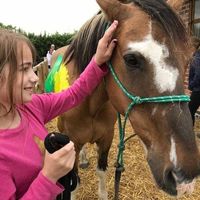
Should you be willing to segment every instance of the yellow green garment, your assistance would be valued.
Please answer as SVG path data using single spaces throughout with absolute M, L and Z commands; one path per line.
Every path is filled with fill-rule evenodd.
M 59 92 L 69 87 L 70 86 L 69 81 L 69 75 L 68 71 L 66 67 L 62 62 L 62 55 L 59 55 L 52 69 L 48 75 L 45 81 L 45 92 Z

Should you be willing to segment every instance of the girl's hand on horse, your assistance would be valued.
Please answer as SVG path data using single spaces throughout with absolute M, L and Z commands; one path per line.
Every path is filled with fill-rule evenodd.
M 111 25 L 106 31 L 104 34 L 104 36 L 99 40 L 95 56 L 94 57 L 96 63 L 100 66 L 109 60 L 116 45 L 116 39 L 112 39 L 113 35 L 114 34 L 118 24 L 118 21 L 115 20 Z
M 71 171 L 74 165 L 75 159 L 75 154 L 74 143 L 70 141 L 69 143 L 57 151 L 56 150 L 53 154 L 49 154 L 47 150 L 45 154 L 44 165 L 42 171 L 43 175 L 45 176 L 53 182 L 56 183 L 58 180 L 60 178 L 67 174 L 70 170 Z

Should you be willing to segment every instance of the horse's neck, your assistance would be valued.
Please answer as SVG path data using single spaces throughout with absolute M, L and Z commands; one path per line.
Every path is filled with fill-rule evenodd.
M 92 93 L 90 96 L 88 96 L 86 100 L 88 104 L 89 108 L 89 112 L 93 114 L 92 115 L 103 105 L 108 101 L 108 96 L 106 90 L 105 82 L 104 79 L 102 81 L 96 88 Z M 74 60 L 71 60 L 70 63 L 67 64 L 67 68 L 69 72 L 70 85 L 72 85 L 74 81 L 78 78 L 80 74 L 78 72 L 77 68 L 75 66 Z
M 72 60 L 66 65 L 69 75 L 70 84 L 71 86 L 74 82 L 80 75 L 78 72 L 77 68 L 76 68 L 74 60 Z

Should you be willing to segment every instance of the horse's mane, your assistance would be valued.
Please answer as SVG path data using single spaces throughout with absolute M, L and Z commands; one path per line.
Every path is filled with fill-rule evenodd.
M 91 59 L 94 54 L 95 54 L 98 43 L 98 42 L 102 37 L 105 31 L 107 25 L 107 21 L 104 16 L 100 11 L 99 13 L 85 23 L 79 31 L 78 31 L 70 45 L 68 46 L 67 50 L 64 55 L 64 61 L 66 64 L 73 58 L 77 67 L 79 73 L 81 73 L 85 68 Z
M 105 17 L 103 13 L 99 12 L 99 13 L 85 23 L 75 36 L 64 55 L 64 62 L 67 64 L 73 58 L 77 67 L 79 74 L 83 71 L 95 53 L 99 39 L 103 36 L 108 22 Z M 145 12 L 154 20 L 160 23 L 174 44 L 176 40 L 183 44 L 187 45 L 188 38 L 186 30 L 184 25 L 180 18 L 177 15 L 164 0 L 129 0 L 123 2 L 129 3 L 131 2 L 142 9 Z

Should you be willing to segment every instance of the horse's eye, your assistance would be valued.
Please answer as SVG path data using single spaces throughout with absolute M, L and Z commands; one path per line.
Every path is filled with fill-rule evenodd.
M 139 59 L 136 55 L 132 54 L 127 54 L 123 56 L 125 63 L 127 66 L 128 67 L 134 70 L 135 69 L 141 68 L 140 67 L 140 63 Z

